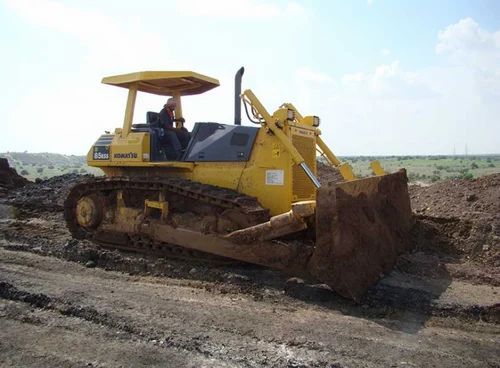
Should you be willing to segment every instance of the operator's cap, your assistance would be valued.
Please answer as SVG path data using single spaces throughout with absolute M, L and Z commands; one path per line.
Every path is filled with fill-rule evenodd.
M 166 104 L 167 106 L 171 106 L 172 104 L 176 104 L 176 100 L 172 97 L 171 97 L 167 100 Z

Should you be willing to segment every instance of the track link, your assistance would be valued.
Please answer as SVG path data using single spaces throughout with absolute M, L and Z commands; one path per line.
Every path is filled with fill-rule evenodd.
M 154 241 L 145 236 L 134 234 L 114 234 L 100 231 L 98 227 L 92 230 L 81 227 L 76 219 L 75 210 L 78 200 L 84 196 L 101 193 L 108 193 L 121 190 L 135 190 L 147 192 L 160 191 L 190 199 L 203 204 L 213 207 L 214 211 L 219 211 L 228 209 L 235 210 L 242 214 L 252 223 L 260 223 L 269 220 L 269 212 L 260 206 L 256 198 L 245 195 L 232 190 L 196 182 L 187 179 L 177 178 L 142 178 L 114 177 L 112 178 L 97 178 L 75 185 L 71 190 L 64 204 L 64 216 L 67 226 L 73 237 L 80 239 L 88 239 L 106 248 L 126 250 L 170 258 L 193 259 L 224 263 L 227 259 L 202 252 L 191 250 L 177 245 Z

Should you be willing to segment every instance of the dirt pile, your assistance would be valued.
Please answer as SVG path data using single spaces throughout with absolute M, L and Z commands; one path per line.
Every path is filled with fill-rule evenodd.
M 439 183 L 428 187 L 410 186 L 410 193 L 412 206 L 418 217 L 421 227 L 416 240 L 419 246 L 437 252 L 446 253 L 459 258 L 463 261 L 479 263 L 492 266 L 491 273 L 499 274 L 500 260 L 500 174 L 493 174 L 472 180 L 464 180 L 458 179 Z
M 9 193 L 7 197 L 7 203 L 21 209 L 25 209 L 37 211 L 63 211 L 64 202 L 71 187 L 94 176 L 90 175 L 66 174 L 64 175 L 55 177 L 35 183 L 31 183 Z
M 456 179 L 435 184 L 427 187 L 415 186 L 411 186 L 410 190 L 413 208 L 416 213 L 434 217 L 469 219 L 493 218 L 500 213 L 500 173 L 481 177 L 473 180 Z
M 10 190 L 21 187 L 30 182 L 27 179 L 19 175 L 15 169 L 10 167 L 7 158 L 0 158 L 0 197 L 5 196 Z

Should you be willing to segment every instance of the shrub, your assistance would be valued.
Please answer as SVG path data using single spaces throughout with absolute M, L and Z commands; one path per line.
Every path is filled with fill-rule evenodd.
M 53 165 L 49 165 L 48 168 L 49 169 L 54 169 L 54 166 Z
M 491 162 L 488 166 L 488 167 L 493 168 L 496 166 L 492 163 Z
M 474 161 L 471 165 L 472 170 L 473 169 L 477 169 L 479 167 Z
M 79 170 L 80 173 L 86 173 L 86 170 L 82 168 L 82 169 Z
M 473 174 L 469 172 L 465 172 L 467 173 L 463 173 L 461 177 L 462 179 L 466 179 L 469 180 L 473 179 Z
M 39 169 L 38 167 L 36 171 L 39 173 L 42 173 L 44 169 L 43 167 L 40 167 Z
M 27 170 L 23 169 L 20 174 L 23 175 L 28 175 L 29 173 Z

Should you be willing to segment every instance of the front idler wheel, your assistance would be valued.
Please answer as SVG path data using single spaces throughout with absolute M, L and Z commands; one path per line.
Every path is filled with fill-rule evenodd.
M 77 222 L 82 227 L 86 229 L 95 229 L 101 223 L 103 216 L 103 207 L 102 202 L 98 196 L 94 195 L 90 195 L 81 197 L 78 201 L 75 209 Z

